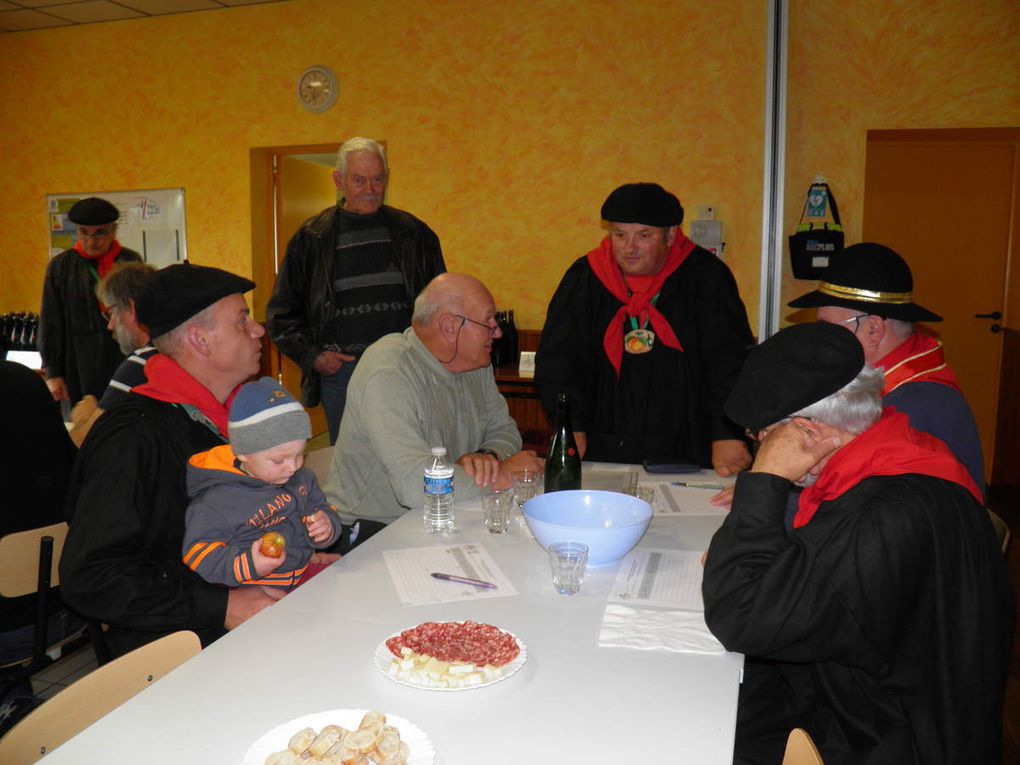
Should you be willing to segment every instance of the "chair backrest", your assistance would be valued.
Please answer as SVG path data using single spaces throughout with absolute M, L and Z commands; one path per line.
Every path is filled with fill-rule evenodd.
M 1001 550 L 1004 556 L 1007 554 L 1011 539 L 1011 532 L 1009 527 L 1001 517 L 989 509 L 988 511 L 992 524 L 1000 543 Z
M 200 640 L 194 632 L 182 631 L 164 637 L 122 656 L 84 676 L 34 710 L 0 739 L 0 763 L 7 765 L 27 765 L 33 763 L 90 725 L 201 650 Z
M 0 597 L 11 598 L 37 593 L 39 578 L 40 540 L 49 535 L 54 540 L 51 567 L 51 586 L 59 585 L 58 564 L 68 529 L 67 523 L 61 522 L 45 527 L 9 534 L 0 538 Z
M 824 765 L 823 761 L 809 734 L 801 728 L 794 728 L 789 736 L 782 765 Z

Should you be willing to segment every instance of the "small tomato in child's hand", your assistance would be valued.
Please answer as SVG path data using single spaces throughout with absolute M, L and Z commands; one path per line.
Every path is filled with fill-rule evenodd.
M 283 536 L 277 532 L 271 531 L 263 535 L 261 539 L 260 552 L 267 557 L 278 558 L 283 554 L 285 546 L 285 540 Z

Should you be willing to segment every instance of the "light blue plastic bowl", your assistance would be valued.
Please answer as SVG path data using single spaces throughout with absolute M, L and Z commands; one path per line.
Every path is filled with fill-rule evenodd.
M 625 556 L 638 542 L 646 531 L 653 513 L 649 503 L 636 497 L 615 492 L 591 490 L 569 490 L 543 494 L 529 500 L 524 505 L 523 512 L 529 528 L 538 542 L 545 548 L 556 542 L 565 541 L 581 542 L 589 546 L 588 566 L 599 566 L 609 564 Z

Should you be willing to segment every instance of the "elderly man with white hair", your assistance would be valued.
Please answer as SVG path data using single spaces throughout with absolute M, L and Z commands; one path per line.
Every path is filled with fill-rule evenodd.
M 500 336 L 492 295 L 480 281 L 464 274 L 446 273 L 433 280 L 416 300 L 412 326 L 400 334 L 390 334 L 369 347 L 351 379 L 348 411 L 342 423 L 325 492 L 347 524 L 359 523 L 355 539 L 358 543 L 422 502 L 422 478 L 431 447 L 444 446 L 455 464 L 454 485 L 457 498 L 472 498 L 488 487 L 508 488 L 512 471 L 526 469 L 541 470 L 544 464 L 530 451 L 521 451 L 521 435 L 497 389 L 491 365 L 492 341 Z
M 706 623 L 726 648 L 747 655 L 738 715 L 735 763 L 779 763 L 790 728 L 805 728 L 815 740 L 827 765 L 871 763 L 998 763 L 1002 755 L 1001 713 L 1012 640 L 1014 603 L 1008 573 L 978 487 L 942 441 L 911 428 L 906 415 L 881 408 L 882 373 L 865 365 L 863 350 L 852 334 L 833 324 L 817 323 L 788 327 L 752 351 L 726 405 L 727 414 L 761 442 L 751 469 L 738 477 L 731 510 L 708 549 L 703 584 Z M 793 482 L 803 485 L 792 530 L 784 525 L 784 512 Z
M 308 407 L 322 403 L 328 425 L 331 444 L 335 442 L 344 410 L 348 383 L 359 356 L 369 345 L 387 333 L 403 331 L 410 323 L 413 301 L 427 283 L 446 270 L 438 237 L 425 223 L 409 213 L 383 204 L 390 171 L 384 146 L 373 140 L 357 136 L 345 142 L 339 149 L 333 178 L 340 195 L 339 202 L 304 222 L 289 242 L 267 309 L 267 323 L 271 340 L 302 369 L 302 403 Z

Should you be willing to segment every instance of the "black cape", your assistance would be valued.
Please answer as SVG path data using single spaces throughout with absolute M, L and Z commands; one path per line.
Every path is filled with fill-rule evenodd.
M 826 765 L 897 764 L 952 765 L 1002 762 L 1002 708 L 1014 623 L 1014 601 L 1008 572 L 987 512 L 959 485 L 927 476 L 909 475 L 867 478 L 834 501 L 822 504 L 808 525 L 787 533 L 782 520 L 790 483 L 774 475 L 744 473 L 738 478 L 732 509 L 709 547 L 703 582 L 706 623 L 725 648 L 748 655 L 740 698 L 735 763 L 779 763 L 789 729 L 802 726 L 815 739 Z
M 39 374 L 23 365 L 8 361 L 0 361 L 0 390 L 4 391 L 6 407 L 3 423 L 3 438 L 0 450 L 0 479 L 7 495 L 4 508 L 0 514 L 0 537 L 13 533 L 55 524 L 64 520 L 64 506 L 72 469 L 77 451 L 67 432 L 57 404 Z M 34 623 L 36 598 L 33 594 L 19 598 L 0 598 L 0 623 L 4 631 Z M 51 612 L 61 608 L 60 597 L 52 597 L 50 602 Z
M 186 511 L 189 503 L 185 481 L 187 459 L 194 454 L 222 444 L 223 440 L 204 425 L 192 419 L 184 408 L 131 393 L 125 403 L 106 413 L 97 421 L 81 449 L 72 478 L 68 509 L 69 531 L 60 563 L 60 574 L 65 602 L 80 614 L 110 624 L 107 639 L 114 656 L 174 631 L 194 630 L 205 645 L 223 633 L 228 589 L 207 583 L 182 563 L 182 547 Z
M 102 315 L 99 302 L 94 293 L 97 278 L 92 269 L 95 263 L 82 257 L 74 250 L 67 250 L 54 257 L 47 266 L 41 305 L 38 346 L 42 356 L 47 378 L 64 378 L 72 405 L 88 394 L 101 397 L 113 374 L 124 358 Z M 115 263 L 141 261 L 141 256 L 132 250 L 123 247 Z
M 606 328 L 622 304 L 601 284 L 583 256 L 568 269 L 550 303 L 536 358 L 535 382 L 550 420 L 555 417 L 557 393 L 565 391 L 571 396 L 572 428 L 587 433 L 586 459 L 635 463 L 647 458 L 684 455 L 707 467 L 711 465 L 711 441 L 743 437 L 743 430 L 726 419 L 722 407 L 734 384 L 753 339 L 734 278 L 722 260 L 697 247 L 663 285 L 656 306 L 672 326 L 684 350 L 680 352 L 656 342 L 651 353 L 636 355 L 624 352 L 619 380 L 602 346 Z

